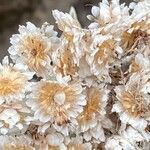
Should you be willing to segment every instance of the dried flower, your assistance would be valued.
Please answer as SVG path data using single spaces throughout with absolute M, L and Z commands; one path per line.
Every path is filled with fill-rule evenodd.
M 43 76 L 47 74 L 52 72 L 51 63 L 52 59 L 50 54 L 54 49 L 58 40 L 56 36 L 57 34 L 53 29 L 53 27 L 46 23 L 40 28 L 38 28 L 34 25 L 32 23 L 28 22 L 26 27 L 24 26 L 20 26 L 19 29 L 19 33 L 21 34 L 16 34 L 12 36 L 11 41 L 12 46 L 8 50 L 11 55 L 11 57 L 15 62 L 19 62 L 17 61 L 24 63 L 28 66 L 30 70 L 35 71 L 39 76 Z
M 8 103 L 12 102 L 13 101 L 22 101 L 25 97 L 25 93 L 30 91 L 30 82 L 29 84 L 28 80 L 32 79 L 33 73 L 28 71 L 26 67 L 21 65 L 22 64 L 16 64 L 14 65 L 10 63 L 9 62 L 7 55 L 3 60 L 2 64 L 0 64 L 0 98 L 1 104 L 5 102 Z
M 110 2 L 107 0 L 102 0 L 98 6 L 93 6 L 91 11 L 92 15 L 87 16 L 92 22 L 87 29 L 81 27 L 74 8 L 72 7 L 69 14 L 56 10 L 51 11 L 59 28 L 63 33 L 58 37 L 52 26 L 45 22 L 40 29 L 28 21 L 26 26 L 19 26 L 19 33 L 12 36 L 9 42 L 12 44 L 8 50 L 13 63 L 9 63 L 8 56 L 5 57 L 0 65 L 0 146 L 0 150 L 96 150 L 100 149 L 113 150 L 126 150 L 149 149 L 150 134 L 150 5 L 149 0 L 142 0 L 139 2 L 133 2 L 128 6 L 119 3 L 119 0 L 113 0 Z

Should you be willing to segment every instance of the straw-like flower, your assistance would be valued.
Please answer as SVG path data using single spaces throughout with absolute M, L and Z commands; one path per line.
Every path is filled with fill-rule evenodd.
M 112 35 L 104 36 L 99 34 L 97 35 L 93 35 L 93 42 L 91 46 L 91 50 L 89 55 L 88 57 L 88 61 L 91 67 L 91 71 L 100 81 L 105 82 L 111 82 L 111 77 L 110 79 L 109 72 L 110 64 L 112 64 L 114 62 L 115 58 L 115 44 L 111 36 Z
M 14 64 L 9 63 L 8 57 L 6 56 L 3 60 L 1 65 L 0 63 L 0 104 L 4 103 L 4 102 L 8 103 L 16 101 L 22 101 L 25 97 L 26 92 L 30 91 L 30 82 L 29 84 L 28 80 L 32 79 L 33 73 L 28 71 L 26 66 L 20 65 L 22 64 L 18 64 L 12 65 Z
M 119 112 L 120 119 L 123 124 L 129 124 L 138 130 L 145 133 L 145 130 L 150 121 L 149 118 L 149 113 L 150 115 L 149 108 L 150 103 L 149 100 L 149 79 L 148 81 L 149 76 L 143 74 L 143 76 L 140 76 L 140 74 L 133 74 L 125 86 L 117 86 L 115 90 L 117 95 L 118 100 L 115 105 L 114 103 L 113 110 L 114 112 L 115 110 L 118 114 Z M 145 79 L 147 76 L 147 80 Z
M 149 51 L 150 35 L 150 29 L 149 31 L 150 25 L 150 6 L 145 0 L 136 4 L 133 9 L 132 13 L 130 17 L 130 21 L 128 22 L 128 26 L 126 26 L 124 31 L 122 31 L 121 36 L 121 44 L 126 54 L 140 52 L 144 54 L 145 56 L 150 55 Z M 143 11 L 140 11 L 141 10 Z
M 71 12 L 70 14 L 61 12 L 57 10 L 53 10 L 53 15 L 55 19 L 57 24 L 58 24 L 58 28 L 63 32 L 61 37 L 62 39 L 62 43 L 64 43 L 68 45 L 68 49 L 75 55 L 77 65 L 79 62 L 79 60 L 78 59 L 82 57 L 84 54 L 84 50 L 82 40 L 84 35 L 86 34 L 87 30 L 82 29 L 79 23 L 78 19 L 71 15 Z
M 29 22 L 27 22 L 27 26 L 20 26 L 19 29 L 19 34 L 14 34 L 10 40 L 10 41 L 12 45 L 8 50 L 10 54 L 13 61 L 18 62 L 18 61 L 23 63 L 27 65 L 29 68 L 31 70 L 36 72 L 38 76 L 44 76 L 51 73 L 52 71 L 51 63 L 52 61 L 51 54 L 55 47 L 57 42 L 58 42 L 58 38 L 56 37 L 57 33 L 53 30 L 53 26 L 51 26 L 47 23 L 43 24 L 44 25 L 40 28 L 38 28 L 33 24 Z
M 136 20 L 130 24 L 129 28 L 124 31 L 121 36 L 121 43 L 124 50 L 127 55 L 130 51 L 130 53 L 141 52 L 146 55 L 150 55 L 149 50 L 148 52 L 150 40 L 150 33 L 149 29 L 150 25 L 149 21 L 149 17 L 142 18 L 141 16 L 141 21 L 136 21 Z
M 145 150 L 150 149 L 150 72 L 150 4 L 149 0 L 142 0 L 138 2 L 134 2 L 126 6 L 125 3 L 121 4 L 119 0 L 103 0 L 97 6 L 93 6 L 91 11 L 92 15 L 87 16 L 92 22 L 87 29 L 81 27 L 74 8 L 72 6 L 69 13 L 65 13 L 53 9 L 52 14 L 62 34 L 58 37 L 52 26 L 45 22 L 40 29 L 28 21 L 26 26 L 19 26 L 19 33 L 13 35 L 10 39 L 11 46 L 8 50 L 13 63 L 9 62 L 8 56 L 5 57 L 0 65 L 0 150 L 96 150 L 100 149 L 113 150 Z
M 83 133 L 85 140 L 89 141 L 90 140 L 93 138 L 94 138 L 99 141 L 104 141 L 105 139 L 104 130 L 103 132 L 103 127 L 108 128 L 109 128 L 113 125 L 112 124 L 109 120 L 105 115 L 106 113 L 105 108 L 107 104 L 108 96 L 109 91 L 107 90 L 106 90 L 102 85 L 100 89 L 97 87 L 92 87 L 92 85 L 89 89 L 88 86 L 86 90 L 86 95 L 87 103 L 84 107 L 84 109 L 83 111 L 78 118 L 79 126 L 79 131 Z
M 73 76 L 77 76 L 78 69 L 77 62 L 75 56 L 71 51 L 71 45 L 67 43 L 62 43 L 60 50 L 58 50 L 58 52 L 54 55 L 56 56 L 55 61 L 56 62 L 55 71 L 57 74 L 61 74 L 63 76 L 69 76 L 67 75 Z
M 54 124 L 54 125 L 57 130 L 62 130 L 59 132 L 65 132 L 66 134 L 66 127 L 71 123 L 76 124 L 76 118 L 81 111 L 82 113 L 83 107 L 86 103 L 85 97 L 82 93 L 82 88 L 80 84 L 81 83 L 77 83 L 63 84 L 58 82 L 42 81 L 35 86 L 31 95 L 27 103 L 31 108 L 34 112 L 34 117 L 40 121 L 44 123 L 50 122 L 50 124 Z M 65 129 L 60 129 L 60 128 L 64 128 Z

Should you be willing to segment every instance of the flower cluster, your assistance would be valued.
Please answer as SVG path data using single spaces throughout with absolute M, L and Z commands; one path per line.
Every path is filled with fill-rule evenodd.
M 137 3 L 133 2 L 128 6 L 119 3 L 119 0 L 113 0 L 109 3 L 108 0 L 102 0 L 98 6 L 92 6 L 91 15 L 87 16 L 92 22 L 87 29 L 81 27 L 76 14 L 74 8 L 70 8 L 70 13 L 64 13 L 54 9 L 52 13 L 62 34 L 59 37 L 51 24 L 44 23 L 40 29 L 28 21 L 26 26 L 19 26 L 19 33 L 13 35 L 10 39 L 11 46 L 8 50 L 11 60 L 6 56 L 0 65 L 0 150 L 97 150 L 101 149 L 108 150 L 142 150 L 150 149 L 150 51 L 150 4 L 149 0 L 144 0 Z

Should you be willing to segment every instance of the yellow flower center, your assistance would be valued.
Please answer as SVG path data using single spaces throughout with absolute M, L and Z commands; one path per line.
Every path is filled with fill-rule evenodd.
M 92 119 L 92 117 L 94 113 L 98 113 L 100 110 L 100 102 L 101 94 L 99 90 L 96 88 L 92 87 L 88 89 L 87 92 L 87 103 L 85 107 L 84 106 L 84 110 L 80 118 L 81 120 L 81 122 L 86 122 Z
M 41 41 L 43 40 L 39 38 L 41 37 L 28 36 L 27 38 L 26 36 L 26 40 L 25 38 L 23 42 L 20 46 L 19 49 L 25 60 L 25 61 L 29 67 L 31 69 L 35 71 L 41 73 L 44 69 L 45 71 L 45 69 L 42 64 L 42 61 L 46 59 L 46 54 L 45 50 L 47 46 L 47 44 L 43 41 Z
M 68 87 L 66 87 L 62 86 L 57 83 L 51 83 L 45 82 L 47 83 L 43 83 L 41 87 L 40 92 L 38 99 L 38 102 L 40 106 L 46 114 L 48 114 L 54 116 L 55 120 L 55 122 L 59 125 L 70 122 L 69 121 L 68 119 L 68 115 L 66 111 L 66 110 L 72 106 L 75 101 L 75 92 L 72 88 Z M 65 100 L 62 105 L 60 102 L 60 104 L 58 103 L 59 99 L 58 98 L 60 97 L 57 97 L 57 102 L 55 95 L 59 93 L 64 93 L 65 95 Z M 60 101 L 62 100 L 61 98 Z M 64 98 L 63 96 L 62 98 Z
M 27 81 L 26 77 L 19 72 L 14 70 L 11 67 L 7 66 L 9 67 L 5 67 L 3 71 L 0 74 L 0 96 L 4 96 L 14 94 L 20 91 L 24 86 L 26 81 Z

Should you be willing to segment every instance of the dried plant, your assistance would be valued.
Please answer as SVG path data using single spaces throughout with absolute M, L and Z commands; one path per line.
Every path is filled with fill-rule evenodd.
M 62 33 L 59 38 L 56 31 L 53 30 L 53 26 L 48 23 L 44 23 L 40 29 L 28 21 L 26 26 L 19 26 L 19 33 L 13 35 L 10 39 L 11 45 L 8 50 L 11 59 L 11 63 L 8 56 L 5 57 L 0 65 L 0 146 L 0 150 L 97 150 L 101 149 L 108 150 L 149 150 L 150 146 L 149 142 L 150 140 L 150 4 L 149 0 L 144 0 L 137 3 L 132 3 L 128 6 L 119 3 L 119 0 L 113 0 L 110 2 L 104 0 L 96 6 L 93 6 L 91 11 L 92 15 L 87 16 L 92 22 L 87 29 L 81 27 L 74 8 L 71 8 L 70 13 L 64 13 L 54 9 L 52 12 L 58 26 Z

